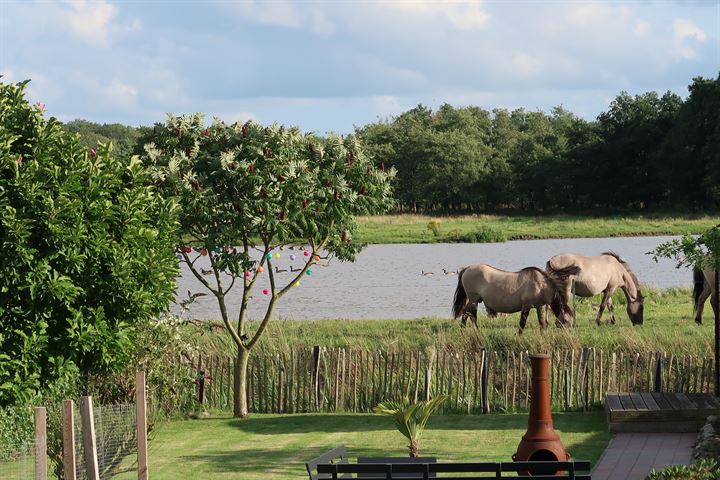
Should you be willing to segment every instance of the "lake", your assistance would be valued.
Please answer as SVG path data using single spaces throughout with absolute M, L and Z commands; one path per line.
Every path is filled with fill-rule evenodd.
M 529 240 L 487 244 L 393 244 L 369 245 L 353 263 L 327 259 L 312 267 L 313 276 L 304 276 L 299 287 L 294 288 L 277 303 L 275 318 L 296 320 L 337 318 L 356 319 L 418 318 L 426 316 L 449 317 L 458 275 L 444 275 L 443 269 L 453 272 L 469 264 L 487 263 L 506 270 L 515 271 L 527 266 L 544 267 L 547 260 L 554 255 L 565 252 L 593 255 L 610 250 L 619 254 L 628 262 L 643 284 L 661 289 L 692 286 L 692 273 L 687 269 L 676 269 L 674 261 L 663 259 L 656 263 L 645 253 L 675 236 Z M 208 295 L 197 299 L 182 316 L 200 319 L 220 319 L 215 297 Z M 300 267 L 302 252 L 285 249 L 273 264 L 288 273 L 276 273 L 276 282 L 283 286 L 291 280 L 290 266 Z M 183 263 L 178 283 L 179 298 L 187 298 L 187 291 L 204 292 L 204 288 Z M 250 318 L 257 319 L 263 315 L 266 302 L 261 290 L 270 284 L 265 271 L 254 289 Z M 241 296 L 241 285 L 237 284 L 226 300 L 231 317 L 237 315 Z M 198 262 L 200 268 L 209 268 L 209 261 L 202 257 Z M 293 263 L 288 256 L 293 253 L 298 257 Z M 180 313 L 179 307 L 173 306 L 173 312 Z M 433 272 L 427 276 L 421 272 Z

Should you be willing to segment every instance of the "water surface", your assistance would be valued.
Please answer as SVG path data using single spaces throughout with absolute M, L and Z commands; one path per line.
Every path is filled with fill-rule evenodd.
M 457 275 L 445 275 L 442 269 L 453 272 L 469 264 L 487 263 L 506 270 L 515 271 L 527 266 L 536 266 L 544 269 L 545 262 L 554 255 L 565 252 L 593 255 L 609 250 L 618 253 L 628 262 L 642 283 L 659 289 L 692 286 L 692 275 L 688 269 L 676 269 L 673 261 L 664 258 L 657 263 L 646 253 L 661 243 L 676 237 L 658 236 L 575 239 L 529 240 L 490 244 L 392 244 L 370 245 L 359 255 L 355 263 L 344 263 L 337 260 L 321 260 L 320 265 L 313 266 L 313 276 L 304 276 L 300 286 L 291 290 L 276 306 L 276 318 L 305 319 L 345 318 L 350 319 L 417 318 L 425 316 L 449 317 L 457 281 Z M 215 297 L 208 295 L 198 299 L 183 316 L 201 319 L 220 319 Z M 300 267 L 301 263 L 299 252 L 285 249 L 274 263 L 279 268 L 288 272 L 276 274 L 276 280 L 283 286 L 291 280 L 290 266 Z M 205 289 L 183 264 L 177 287 L 181 298 L 187 298 L 187 291 L 201 292 Z M 261 318 L 266 304 L 261 290 L 269 285 L 266 272 L 255 286 L 250 318 Z M 242 288 L 238 284 L 226 299 L 230 312 L 237 316 Z M 206 258 L 198 260 L 199 268 L 209 268 Z M 292 263 L 288 257 L 292 252 L 299 257 Z M 424 276 L 422 272 L 433 272 Z

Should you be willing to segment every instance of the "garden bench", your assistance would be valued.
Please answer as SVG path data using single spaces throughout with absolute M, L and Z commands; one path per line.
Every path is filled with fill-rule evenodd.
M 580 480 L 590 480 L 590 473 L 582 474 L 577 472 L 589 472 L 591 467 L 590 461 L 550 462 L 532 461 L 534 462 L 494 462 L 472 463 L 432 463 L 428 462 L 414 463 L 364 463 L 317 464 L 318 475 L 326 474 L 329 479 L 349 478 L 359 480 L 382 478 L 391 480 L 399 478 L 421 480 L 432 478 L 458 479 L 462 480 L 471 479 L 479 480 L 493 478 L 507 480 L 524 480 L 528 478 L 527 472 L 533 472 L 532 478 L 547 480 L 561 478 Z M 440 475 L 444 473 L 448 474 L 463 473 L 474 473 L 486 475 L 460 476 Z M 515 475 L 503 476 L 504 471 Z M 562 472 L 559 476 L 555 476 L 554 472 Z M 410 475 L 401 477 L 397 474 Z M 381 478 L 374 475 L 383 474 Z
M 310 480 L 320 480 L 334 478 L 330 475 L 326 474 L 319 474 L 316 467 L 320 464 L 346 464 L 348 463 L 346 450 L 344 444 L 331 450 L 307 462 L 306 467 Z M 341 479 L 351 478 L 351 474 L 344 474 L 344 475 L 333 477 Z
M 322 455 L 307 462 L 306 465 L 310 480 L 320 480 L 334 478 L 329 474 L 319 474 L 317 471 L 317 464 L 348 464 L 347 453 L 343 445 L 327 452 Z M 416 463 L 435 463 L 436 459 L 432 457 L 420 457 L 416 458 L 406 457 L 361 457 L 357 459 L 359 464 L 379 464 Z M 370 472 L 362 477 L 369 479 L 385 479 L 385 473 L 374 473 Z M 411 473 L 396 473 L 395 478 L 412 478 L 415 476 Z M 338 476 L 337 478 L 353 478 L 349 472 Z M 436 478 L 435 474 L 431 473 L 429 478 Z

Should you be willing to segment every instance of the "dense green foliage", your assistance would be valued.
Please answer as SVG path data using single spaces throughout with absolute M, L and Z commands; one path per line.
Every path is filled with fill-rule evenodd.
M 177 200 L 181 206 L 178 251 L 194 275 L 217 299 L 221 319 L 237 350 L 235 377 L 235 416 L 247 416 L 245 380 L 249 353 L 261 337 L 272 316 L 276 303 L 306 275 L 312 275 L 311 267 L 322 251 L 344 260 L 353 260 L 362 245 L 352 240 L 356 227 L 355 216 L 384 212 L 391 206 L 390 184 L 395 172 L 375 163 L 364 152 L 355 137 L 332 136 L 322 139 L 276 125 L 265 127 L 252 122 L 229 125 L 217 120 L 207 129 L 202 114 L 180 117 L 169 116 L 167 123 L 155 125 L 143 158 L 152 171 L 153 180 L 164 195 Z M 273 249 L 296 241 L 310 246 L 302 268 L 283 286 L 273 271 Z M 268 299 L 265 316 L 255 330 L 249 330 L 246 317 L 252 291 L 266 267 L 270 287 L 263 292 Z M 229 313 L 224 297 L 236 284 L 243 290 L 238 313 Z M 197 260 L 206 256 L 213 271 L 209 281 L 203 276 Z M 181 244 L 189 240 L 197 249 Z
M 115 155 L 122 158 L 129 157 L 132 153 L 136 153 L 141 135 L 148 129 L 143 127 L 137 128 L 120 124 L 99 124 L 85 120 L 80 119 L 76 119 L 62 125 L 63 129 L 70 133 L 75 133 L 79 134 L 79 140 L 80 144 L 88 148 L 96 147 L 100 143 L 104 144 L 113 143 Z
M 27 403 L 39 390 L 46 390 L 61 378 L 69 381 L 79 373 L 84 378 L 122 369 L 129 361 L 138 322 L 147 321 L 166 309 L 173 296 L 178 264 L 173 252 L 177 222 L 177 207 L 173 202 L 162 198 L 148 184 L 147 174 L 139 160 L 114 157 L 110 146 L 101 145 L 89 150 L 80 143 L 77 135 L 65 133 L 56 119 L 44 119 L 42 105 L 30 105 L 23 96 L 26 82 L 16 85 L 0 84 L 0 406 Z
M 695 78 L 689 88 L 690 94 L 686 101 L 669 92 L 661 96 L 654 92 L 632 96 L 622 91 L 595 121 L 586 121 L 559 106 L 551 112 L 497 109 L 490 112 L 477 107 L 455 108 L 445 103 L 435 112 L 421 105 L 390 120 L 367 125 L 358 129 L 358 135 L 368 144 L 370 151 L 398 169 L 397 193 L 401 209 L 413 211 L 486 211 L 498 208 L 535 211 L 572 210 L 632 210 L 667 207 L 714 208 L 720 203 L 720 113 L 720 76 L 716 79 Z
M 689 86 L 689 95 L 685 101 L 670 91 L 662 95 L 652 92 L 635 95 L 621 92 L 595 120 L 588 121 L 559 106 L 548 113 L 539 111 L 495 109 L 491 112 L 476 106 L 457 108 L 445 103 L 435 112 L 421 105 L 392 119 L 359 127 L 356 132 L 376 158 L 398 169 L 397 192 L 399 211 L 445 212 L 506 210 L 539 211 L 637 211 L 665 209 L 702 210 L 715 209 L 720 202 L 720 75 L 717 79 L 695 78 Z M 154 136 L 152 129 L 127 127 L 115 124 L 103 125 L 75 119 L 64 126 L 67 130 L 82 133 L 86 145 L 112 140 L 122 152 L 141 153 L 143 145 Z
M 659 471 L 653 471 L 647 476 L 646 480 L 716 480 L 720 479 L 720 472 L 717 461 L 712 459 L 703 459 L 692 465 L 673 465 Z

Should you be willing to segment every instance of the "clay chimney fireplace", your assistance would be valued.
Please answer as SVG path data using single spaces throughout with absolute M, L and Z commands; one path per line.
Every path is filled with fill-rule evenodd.
M 552 418 L 549 378 L 550 356 L 546 354 L 536 354 L 530 356 L 532 373 L 531 402 L 528 423 L 528 429 L 518 446 L 517 452 L 512 457 L 514 461 L 568 461 L 570 457 L 566 451 L 559 437 L 554 430 Z M 534 470 L 527 473 L 539 475 L 554 475 L 558 473 L 555 469 L 551 471 L 544 471 Z

